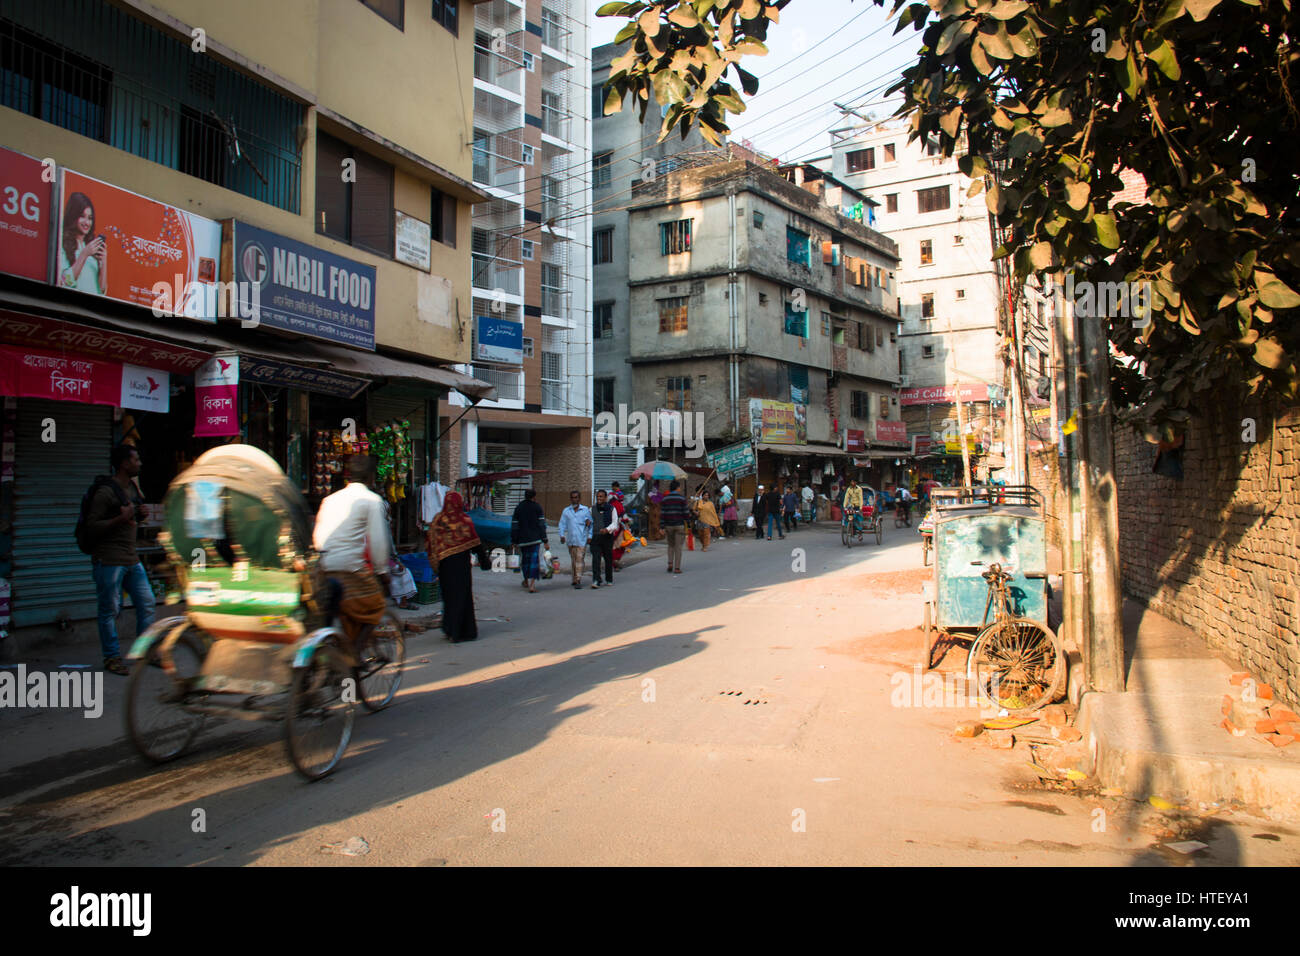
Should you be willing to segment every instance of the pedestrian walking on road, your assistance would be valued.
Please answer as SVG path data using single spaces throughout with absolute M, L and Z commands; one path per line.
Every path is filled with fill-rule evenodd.
M 612 550 L 612 562 L 614 571 L 622 571 L 621 562 L 626 549 L 618 545 L 619 539 L 624 537 L 623 531 L 630 523 L 623 500 L 622 492 L 618 490 L 618 483 L 614 481 L 609 499 L 611 505 L 617 513 L 619 522 L 619 528 L 614 535 L 615 545 Z
M 675 480 L 670 483 L 669 494 L 665 496 L 661 502 L 661 518 L 667 538 L 668 548 L 668 573 L 681 573 L 681 563 L 682 549 L 686 534 L 686 523 L 688 516 L 686 498 L 679 492 L 680 482 Z
M 559 525 L 560 540 L 562 545 L 567 545 L 571 559 L 572 581 L 573 588 L 580 589 L 586 548 L 591 536 L 593 521 L 590 509 L 581 504 L 579 491 L 573 491 L 570 495 L 571 506 L 563 511 Z
M 662 513 L 661 506 L 664 495 L 660 492 L 659 481 L 654 481 L 647 497 L 647 515 L 651 540 L 658 540 L 665 536 L 662 530 Z
M 765 503 L 764 486 L 759 484 L 755 495 L 752 504 L 751 516 L 754 522 L 755 537 L 760 541 L 763 537 L 763 527 L 765 515 L 764 511 Z
M 781 495 L 775 487 L 765 493 L 763 497 L 763 507 L 767 525 L 767 540 L 772 540 L 772 532 L 774 525 L 779 537 L 783 540 L 785 536 L 782 527 L 781 520 L 783 507 Z
M 459 493 L 451 492 L 446 495 L 443 508 L 430 526 L 426 541 L 426 545 L 431 565 L 437 569 L 444 609 L 442 627 L 449 640 L 454 643 L 476 640 L 478 636 L 472 590 L 472 567 L 469 553 L 481 544 L 471 519 L 465 513 L 463 499 Z
M 724 537 L 732 538 L 736 538 L 736 527 L 738 520 L 738 510 L 734 496 L 725 506 L 723 511 Z
M 695 512 L 697 519 L 697 527 L 702 546 L 702 551 L 707 551 L 709 546 L 711 534 L 721 530 L 721 524 L 709 492 L 705 489 L 702 493 L 700 501 L 695 505 Z
M 597 492 L 593 516 L 594 533 L 591 539 L 593 589 L 600 589 L 603 568 L 606 586 L 614 586 L 613 569 L 613 545 L 616 534 L 621 531 L 621 521 L 618 511 L 609 500 L 605 491 L 601 490 Z
M 531 593 L 536 593 L 536 583 L 540 576 L 540 552 L 543 546 L 549 548 L 543 509 L 536 501 L 536 489 L 529 488 L 524 491 L 524 500 L 516 507 L 512 519 L 511 540 L 520 550 L 520 567 L 523 586 Z
M 786 531 L 797 530 L 798 514 L 798 497 L 793 484 L 788 484 L 783 499 L 783 517 Z

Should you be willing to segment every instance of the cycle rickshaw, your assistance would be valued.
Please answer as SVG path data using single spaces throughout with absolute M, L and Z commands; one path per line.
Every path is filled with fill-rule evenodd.
M 311 545 L 313 520 L 302 494 L 267 454 L 250 445 L 230 444 L 208 450 L 170 484 L 164 503 L 164 530 L 159 537 L 175 570 L 187 608 L 182 616 L 160 619 L 132 643 L 126 707 L 127 732 L 138 753 L 156 764 L 172 760 L 190 748 L 207 717 L 284 720 L 288 757 L 299 772 L 312 781 L 333 771 L 349 743 L 357 701 L 373 712 L 390 704 L 400 684 L 405 652 L 402 622 L 390 611 L 358 637 L 355 653 L 335 619 L 340 588 L 320 571 Z
M 1031 486 L 1007 486 L 995 488 L 936 488 L 931 492 L 934 563 L 933 577 L 926 587 L 923 621 L 922 668 L 928 671 L 937 636 L 952 640 L 958 632 L 966 632 L 972 639 L 966 675 L 986 704 L 1010 711 L 1032 711 L 1058 698 L 1065 691 L 1066 663 L 1061 641 L 1048 625 L 1047 553 L 1042 498 Z

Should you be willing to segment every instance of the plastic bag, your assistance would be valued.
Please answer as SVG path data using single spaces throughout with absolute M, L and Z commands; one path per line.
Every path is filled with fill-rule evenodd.
M 395 600 L 400 601 L 417 594 L 417 588 L 413 576 L 409 569 L 399 562 L 392 562 L 390 566 L 390 594 Z
M 756 526 L 755 517 L 752 514 L 747 517 L 746 526 L 747 528 L 753 530 Z

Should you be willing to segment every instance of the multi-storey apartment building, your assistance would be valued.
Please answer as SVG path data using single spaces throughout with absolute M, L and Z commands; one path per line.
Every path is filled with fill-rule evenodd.
M 638 104 L 628 102 L 622 110 L 604 116 L 604 83 L 608 78 L 611 63 L 627 46 L 607 44 L 593 48 L 591 64 L 592 110 L 592 254 L 593 298 L 592 302 L 593 412 L 632 406 L 632 379 L 627 361 L 631 329 L 628 278 L 629 258 L 628 207 L 636 184 L 674 170 L 684 158 L 709 148 L 696 128 L 684 140 L 675 133 L 662 142 L 657 141 L 663 115 L 653 99 L 642 123 Z M 626 480 L 631 471 L 647 457 L 645 449 L 628 443 L 629 436 L 595 435 L 593 478 L 597 487 L 607 487 L 612 480 Z
M 834 175 L 877 200 L 875 227 L 897 241 L 900 252 L 898 295 L 902 326 L 900 341 L 903 413 L 916 452 L 936 455 L 923 470 L 949 481 L 960 467 L 955 399 L 958 389 L 967 406 L 968 443 L 983 452 L 1002 439 L 999 428 L 1004 372 L 1000 349 L 998 289 L 989 219 L 984 195 L 968 196 L 971 180 L 960 173 L 956 158 L 942 158 L 937 147 L 924 141 L 908 142 L 909 128 L 896 123 L 866 124 L 836 132 L 828 167 Z
M 443 408 L 445 482 L 473 470 L 538 469 L 547 474 L 514 479 L 485 505 L 509 514 L 527 487 L 537 487 L 542 507 L 555 514 L 567 504 L 569 490 L 591 486 L 590 390 L 590 110 L 586 0 L 489 0 L 474 11 L 473 182 L 492 198 L 475 207 L 472 229 L 473 283 L 473 362 L 462 370 L 496 386 L 497 396 L 458 420 L 469 403 L 454 396 Z
M 860 221 L 866 201 L 811 165 L 779 169 L 743 160 L 722 161 L 701 157 L 698 165 L 685 165 L 637 185 L 628 214 L 628 347 L 631 408 L 652 414 L 661 409 L 700 419 L 708 447 L 751 441 L 757 454 L 757 475 L 741 484 L 742 493 L 757 481 L 800 480 L 822 487 L 851 470 L 874 485 L 890 481 L 905 439 L 898 400 L 896 244 Z M 596 393 L 608 411 L 617 388 L 612 376 L 596 382 Z
M 471 361 L 471 206 L 490 197 L 473 183 L 473 6 L 466 0 L 286 0 L 282 2 L 175 0 L 7 0 L 0 8 L 0 150 L 5 184 L 23 199 L 0 238 L 0 344 L 6 434 L 0 507 L 8 541 L 0 575 L 11 588 L 14 627 L 73 622 L 94 617 L 95 595 L 89 568 L 71 535 L 84 489 L 108 468 L 111 445 L 135 442 L 145 463 L 140 482 L 146 501 L 159 503 L 171 477 L 211 444 L 240 439 L 266 449 L 314 502 L 340 484 L 342 455 L 365 447 L 379 456 L 398 543 L 418 541 L 419 485 L 436 474 L 437 403 L 452 388 L 490 398 L 490 387 L 447 366 Z M 160 595 L 174 586 L 147 529 L 143 553 Z

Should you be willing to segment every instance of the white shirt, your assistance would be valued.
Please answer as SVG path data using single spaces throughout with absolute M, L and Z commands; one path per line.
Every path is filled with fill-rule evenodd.
M 321 553 L 320 566 L 324 571 L 358 572 L 366 569 L 365 554 L 368 543 L 371 562 L 378 573 L 386 573 L 391 551 L 389 530 L 387 524 L 383 499 L 360 482 L 351 482 L 343 489 L 325 498 L 321 503 L 314 528 L 313 541 L 315 548 Z

